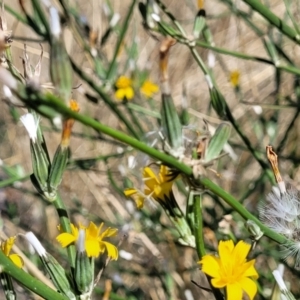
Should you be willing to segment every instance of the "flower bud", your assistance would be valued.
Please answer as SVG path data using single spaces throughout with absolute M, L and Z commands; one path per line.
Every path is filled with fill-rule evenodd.
M 77 251 L 75 265 L 75 280 L 77 288 L 82 294 L 86 296 L 91 294 L 93 290 L 94 274 L 94 259 L 88 257 L 86 252 L 85 249 L 85 230 L 80 228 L 79 232 L 79 236 L 76 246 L 77 244 Z

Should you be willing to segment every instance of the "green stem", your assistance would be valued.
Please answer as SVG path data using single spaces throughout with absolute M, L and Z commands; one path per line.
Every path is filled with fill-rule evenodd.
M 262 168 L 264 170 L 268 170 L 268 165 L 261 159 L 259 154 L 252 146 L 250 141 L 243 133 L 233 116 L 226 102 L 225 103 L 225 108 L 226 116 L 228 120 L 232 125 L 243 141 L 253 156 L 255 158 Z M 190 52 L 191 50 L 192 54 L 199 66 L 205 74 L 209 74 L 209 72 L 206 66 L 203 61 L 194 47 L 190 47 Z M 272 182 L 273 177 L 270 171 L 269 172 L 267 171 L 267 174 Z M 214 78 L 211 77 L 212 81 Z M 217 89 L 216 85 L 215 88 Z
M 160 7 L 170 19 L 177 28 L 185 38 L 186 34 L 184 30 L 181 25 L 173 15 L 168 9 L 160 0 L 156 0 L 157 3 Z
M 275 232 L 266 226 L 264 225 L 241 204 L 232 196 L 226 192 L 207 178 L 203 178 L 198 181 L 206 188 L 215 194 L 219 196 L 228 204 L 235 210 L 246 220 L 251 220 L 255 222 L 260 228 L 264 233 L 264 235 L 277 242 L 280 244 L 286 244 L 288 241 L 285 237 Z
M 145 144 L 136 139 L 129 136 L 124 133 L 109 127 L 87 116 L 73 111 L 63 103 L 60 99 L 49 93 L 45 95 L 41 94 L 36 95 L 36 96 L 39 101 L 39 105 L 46 106 L 54 109 L 65 116 L 71 117 L 85 125 L 110 136 L 147 154 L 155 159 L 163 162 L 167 165 L 177 169 L 182 173 L 191 178 L 193 178 L 193 172 L 192 168 L 180 162 L 176 159 Z M 204 185 L 207 189 L 219 196 L 242 216 L 247 220 L 252 220 L 262 229 L 266 236 L 281 244 L 285 244 L 288 240 L 283 236 L 273 231 L 264 225 L 254 216 L 243 207 L 237 200 L 207 178 L 202 178 L 197 181 L 199 187 Z M 37 106 L 36 101 L 32 102 L 25 98 L 21 98 L 27 105 L 31 105 L 35 109 L 39 110 L 40 106 Z
M 0 181 L 0 188 L 5 188 L 3 187 L 9 186 L 13 184 L 18 181 L 24 181 L 30 178 L 30 173 L 29 175 L 27 174 L 28 175 L 17 177 L 12 177 L 5 180 Z
M 120 121 L 121 120 L 124 123 L 128 130 L 134 137 L 139 138 L 139 137 L 131 123 L 122 113 L 118 108 L 117 106 L 104 91 L 104 90 L 99 86 L 85 73 L 73 62 L 71 58 L 70 57 L 72 65 L 72 66 L 74 70 L 91 88 L 97 93 L 116 115 Z
M 135 128 L 137 128 L 140 137 L 144 137 L 145 133 L 144 134 L 143 128 L 138 117 L 135 115 L 134 110 L 132 110 L 128 105 L 127 107 L 127 102 L 125 105 L 127 111 L 131 118 L 133 124 L 135 124 Z
M 203 231 L 203 225 L 202 204 L 202 193 L 200 194 L 196 192 L 192 191 L 193 195 L 193 199 L 194 221 L 194 228 L 193 232 L 195 237 L 196 245 L 196 250 L 200 261 L 202 258 L 206 253 L 206 251 L 204 245 L 205 245 Z M 206 274 L 205 274 L 210 285 L 211 289 L 212 292 L 217 300 L 222 300 L 224 299 L 220 290 L 220 289 L 215 288 L 211 283 L 211 277 Z
M 269 169 L 268 165 L 265 161 L 261 159 L 259 152 L 255 150 L 252 146 L 250 141 L 246 135 L 245 136 L 241 129 L 237 123 L 230 110 L 226 102 L 226 115 L 228 120 L 233 126 L 236 131 L 241 138 L 252 155 L 256 160 L 259 164 L 263 170 L 266 170 L 266 173 L 272 183 L 273 181 L 273 177 L 272 173 Z
M 21 269 L 16 266 L 1 250 L 0 253 L 0 258 L 1 270 L 16 280 L 22 285 L 36 294 L 47 300 L 67 300 L 69 299 L 49 287 L 37 279 L 28 274 Z
M 136 3 L 136 0 L 133 0 L 128 12 L 125 20 L 124 23 L 121 28 L 122 28 L 115 50 L 112 61 L 111 61 L 107 74 L 107 80 L 112 80 L 113 70 L 114 72 L 117 57 L 119 53 L 121 47 L 126 33 L 128 28 L 129 23 L 132 17 L 134 7 Z
M 64 232 L 71 233 L 72 233 L 71 228 L 71 223 L 64 203 L 58 194 L 54 202 L 53 200 L 53 204 L 58 214 L 60 220 L 60 224 Z M 69 259 L 69 263 L 72 269 L 75 268 L 75 263 L 76 253 L 75 246 L 70 244 L 67 248 L 68 257 Z
M 26 18 L 25 18 L 14 10 L 9 6 L 5 4 L 4 3 L 4 7 L 7 12 L 8 12 L 15 18 L 19 21 L 24 24 L 29 25 Z M 5 1 L 3 0 L 0 2 Z
M 285 23 L 283 20 L 278 17 L 267 7 L 257 0 L 242 0 L 246 3 L 254 10 L 267 20 L 270 24 L 274 25 L 277 29 L 289 38 L 299 44 L 300 42 L 300 37 L 296 31 Z
M 18 81 L 22 82 L 22 76 L 21 78 L 20 74 L 15 67 L 12 62 L 13 58 L 12 60 L 11 48 L 9 47 L 5 49 L 6 58 L 9 70 L 11 73 Z
M 193 195 L 193 199 L 194 221 L 194 234 L 196 242 L 196 248 L 199 260 L 201 260 L 204 255 L 206 254 L 203 232 L 203 225 L 202 204 L 202 194 L 198 194 L 192 191 Z
M 40 20 L 44 26 L 46 30 L 46 35 L 49 35 L 50 31 L 48 18 L 46 16 L 40 4 L 41 4 L 41 1 L 39 0 L 31 0 L 32 2 L 33 9 L 37 14 Z

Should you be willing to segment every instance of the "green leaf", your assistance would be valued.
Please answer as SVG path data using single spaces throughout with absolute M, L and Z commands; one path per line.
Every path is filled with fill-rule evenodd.
M 224 146 L 227 142 L 230 136 L 231 131 L 231 127 L 229 123 L 221 123 L 218 127 L 215 133 L 211 139 L 206 151 L 205 158 L 205 162 L 208 162 L 213 160 L 219 156 Z

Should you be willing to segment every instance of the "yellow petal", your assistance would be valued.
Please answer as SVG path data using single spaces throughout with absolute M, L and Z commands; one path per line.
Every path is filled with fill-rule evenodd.
M 138 210 L 139 209 L 143 208 L 144 204 L 144 202 L 145 198 L 141 196 L 139 196 L 135 199 Z
M 24 264 L 24 262 L 22 258 L 19 255 L 15 254 L 11 254 L 13 255 L 9 255 L 9 257 L 17 267 L 22 268 Z
M 126 90 L 122 88 L 118 89 L 115 93 L 115 97 L 120 100 L 123 100 L 124 99 L 126 94 Z
M 5 241 L 1 243 L 1 248 L 5 255 L 8 256 L 10 252 L 12 247 L 14 244 L 16 237 L 14 236 L 15 237 L 11 237 L 6 240 Z
M 241 300 L 242 298 L 243 292 L 241 287 L 238 282 L 233 284 L 228 284 L 226 288 L 227 294 L 227 299 L 237 300 Z
M 158 179 L 156 175 L 150 167 L 145 167 L 143 170 L 143 178 L 148 179 L 146 180 L 150 179 L 154 179 L 157 183 L 159 183 Z
M 74 235 L 67 233 L 63 233 L 59 235 L 56 238 L 56 240 L 60 243 L 62 247 L 65 247 L 76 241 L 76 239 Z
M 248 244 L 241 240 L 236 245 L 232 253 L 232 259 L 234 259 L 235 263 L 235 264 L 239 264 L 243 263 L 246 259 L 247 256 L 249 252 L 251 247 L 250 244 Z
M 162 183 L 163 182 L 169 182 L 170 180 L 170 171 L 168 167 L 164 165 L 161 165 L 160 170 L 159 176 Z
M 202 268 L 201 268 L 203 272 L 212 277 L 216 277 L 219 278 L 220 276 L 220 260 L 214 256 L 212 255 L 205 255 L 199 263 L 202 265 Z
M 92 240 L 86 240 L 85 243 L 85 247 L 87 254 L 88 257 L 98 257 L 100 253 L 100 248 L 98 240 L 94 239 Z
M 132 188 L 128 188 L 124 190 L 124 192 L 125 196 L 130 197 L 131 195 L 135 201 L 138 209 L 141 209 L 143 207 L 144 203 L 144 199 L 145 197 L 139 193 L 136 189 Z M 150 190 L 149 194 L 151 192 Z
M 128 87 L 126 88 L 124 93 L 127 100 L 131 100 L 134 96 L 134 91 L 132 87 Z
M 86 238 L 89 239 L 97 239 L 99 234 L 99 230 L 97 226 L 94 224 L 96 223 L 90 222 L 89 226 L 86 229 Z M 102 227 L 101 225 L 103 224 L 99 225 Z M 101 228 L 100 229 L 101 231 Z
M 133 188 L 126 188 L 124 191 L 125 196 L 129 197 L 137 193 L 137 190 Z
M 233 71 L 230 74 L 230 80 L 231 84 L 235 87 L 239 85 L 240 79 L 240 72 L 237 70 Z
M 107 228 L 103 233 L 103 237 L 107 237 L 116 236 L 118 231 L 118 229 L 114 228 Z
M 151 81 L 147 80 L 146 80 L 141 87 L 141 93 L 142 93 L 147 97 L 151 97 L 154 93 L 158 92 L 159 88 L 155 83 L 154 85 Z
M 74 238 L 77 239 L 78 235 L 78 229 L 75 225 L 71 223 L 70 225 L 72 234 L 76 237 Z M 81 228 L 84 226 L 80 225 L 80 229 Z
M 115 86 L 120 89 L 124 89 L 132 85 L 132 80 L 129 78 L 125 76 L 120 76 L 117 81 L 116 80 Z
M 253 279 L 257 279 L 259 276 L 254 266 L 255 261 L 254 259 L 248 262 L 243 265 L 243 268 L 245 268 L 245 271 L 243 273 L 243 277 L 252 277 Z
M 106 249 L 107 251 L 107 255 L 113 260 L 117 260 L 118 258 L 118 251 L 117 247 L 112 244 L 111 243 L 102 241 L 102 243 L 100 245 L 102 244 Z
M 241 286 L 242 288 L 248 296 L 249 296 L 250 300 L 254 300 L 253 299 L 257 292 L 257 287 L 256 283 L 252 280 L 248 278 L 242 278 L 240 281 Z
M 234 244 L 232 240 L 229 240 L 225 241 L 220 241 L 219 243 L 218 250 L 220 258 L 220 260 L 224 263 L 232 260 L 232 252 L 234 248 Z
M 213 278 L 211 281 L 212 285 L 216 288 L 224 288 L 228 283 L 228 281 L 224 278 Z

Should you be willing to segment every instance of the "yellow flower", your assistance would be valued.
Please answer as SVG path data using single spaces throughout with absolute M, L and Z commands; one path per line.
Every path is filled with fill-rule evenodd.
M 257 292 L 257 287 L 253 279 L 258 279 L 258 274 L 254 267 L 255 260 L 247 261 L 245 260 L 250 250 L 250 245 L 240 240 L 235 247 L 232 240 L 228 241 L 220 241 L 218 248 L 219 257 L 211 255 L 205 255 L 198 263 L 202 265 L 202 271 L 212 277 L 211 284 L 217 288 L 226 288 L 227 299 L 241 300 L 243 296 L 244 291 L 249 297 L 252 300 Z
M 1 249 L 6 256 L 11 259 L 16 266 L 20 268 L 22 268 L 24 264 L 23 260 L 19 255 L 15 254 L 9 254 L 14 244 L 16 237 L 11 237 L 6 240 L 7 241 L 1 242 Z
M 64 232 L 57 236 L 57 240 L 61 245 L 62 247 L 66 247 L 72 243 L 74 243 L 78 240 L 79 234 L 79 230 L 81 229 L 85 230 L 85 249 L 88 257 L 97 257 L 101 254 L 106 250 L 109 257 L 115 261 L 118 257 L 118 251 L 116 247 L 112 244 L 102 240 L 107 237 L 115 236 L 118 230 L 113 228 L 108 228 L 101 233 L 102 228 L 104 224 L 102 222 L 98 228 L 93 222 L 90 222 L 89 226 L 85 227 L 80 224 L 78 228 L 71 224 L 71 233 Z
M 235 70 L 231 72 L 230 75 L 230 82 L 234 88 L 238 87 L 240 83 L 240 72 L 237 70 Z
M 153 94 L 158 92 L 159 91 L 159 87 L 155 84 L 150 81 L 151 80 L 145 80 L 143 84 L 140 89 L 141 93 L 145 95 L 146 97 L 150 98 L 154 95 Z
M 127 100 L 131 100 L 134 96 L 134 91 L 132 87 L 132 80 L 129 78 L 125 76 L 120 76 L 116 82 L 115 85 L 117 89 L 115 93 L 115 97 L 120 100 L 124 100 L 126 98 Z
M 172 190 L 172 186 L 175 179 L 169 171 L 168 167 L 161 165 L 160 170 L 158 176 L 156 175 L 150 167 L 145 167 L 143 170 L 143 179 L 145 185 L 143 193 L 134 188 L 125 189 L 124 194 L 128 197 L 133 196 L 139 209 L 143 207 L 144 202 L 145 198 L 150 197 L 159 202 L 164 202 L 165 199 L 170 197 Z

